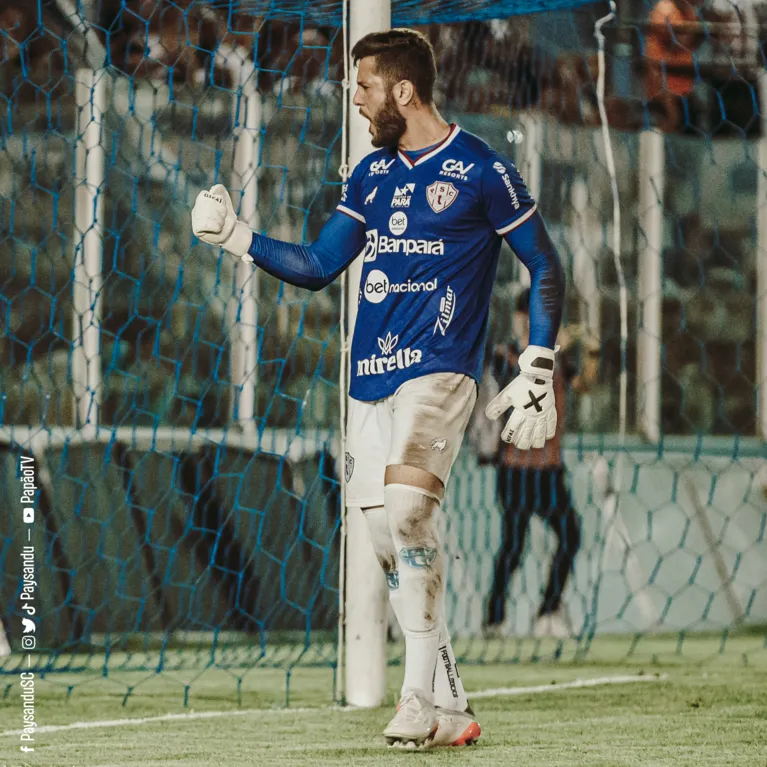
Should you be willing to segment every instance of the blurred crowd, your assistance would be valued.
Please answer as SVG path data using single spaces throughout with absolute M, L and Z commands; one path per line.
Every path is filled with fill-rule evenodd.
M 314 80 L 342 80 L 342 42 L 338 29 L 260 17 L 244 13 L 231 15 L 191 0 L 99 0 L 89 21 L 105 49 L 111 65 L 131 76 L 198 86 L 236 87 L 244 61 L 257 63 L 260 90 L 302 88 Z M 434 25 L 426 29 L 438 53 L 443 98 L 464 101 L 465 109 L 479 111 L 511 101 L 522 107 L 538 100 L 543 82 L 542 73 L 536 70 L 525 17 L 507 21 Z M 5 74 L 2 88 L 24 98 L 20 90 L 52 89 L 61 83 L 59 76 L 63 68 L 61 38 L 69 38 L 70 28 L 51 3 L 45 5 L 43 26 L 37 24 L 36 14 L 25 12 L 22 0 L 7 0 L 0 14 L 0 58 Z
M 659 0 L 643 6 L 642 18 L 608 30 L 606 103 L 609 120 L 616 128 L 635 129 L 648 120 L 669 133 L 704 124 L 723 102 L 729 122 L 750 131 L 758 110 L 748 86 L 762 67 L 761 51 L 767 3 L 742 0 Z M 131 76 L 198 86 L 235 87 L 244 70 L 257 65 L 260 90 L 302 88 L 312 81 L 342 80 L 342 41 L 336 27 L 308 26 L 305 22 L 227 12 L 194 0 L 93 0 L 88 21 L 106 51 L 109 64 Z M 502 112 L 533 107 L 555 114 L 559 121 L 596 126 L 600 121 L 597 103 L 597 60 L 593 38 L 552 52 L 536 44 L 533 32 L 537 21 L 534 15 L 501 20 L 425 26 L 439 58 L 440 98 L 464 112 Z M 60 87 L 63 67 L 61 39 L 71 39 L 71 25 L 58 12 L 53 0 L 43 3 L 43 25 L 21 0 L 5 0 L 0 11 L 0 90 L 20 98 Z
M 88 21 L 108 56 L 106 63 L 132 77 L 202 86 L 234 87 L 243 60 L 256 61 L 262 70 L 260 86 L 267 87 L 285 76 L 310 80 L 326 72 L 327 66 L 340 63 L 341 47 L 332 45 L 335 30 L 303 29 L 298 25 L 241 14 L 230 16 L 191 0 L 99 0 Z M 72 28 L 51 2 L 44 5 L 42 26 L 38 24 L 37 14 L 26 13 L 20 0 L 7 0 L 0 14 L 0 59 L 7 73 L 24 71 L 24 80 L 38 87 L 55 86 L 61 71 L 61 37 L 68 38 Z

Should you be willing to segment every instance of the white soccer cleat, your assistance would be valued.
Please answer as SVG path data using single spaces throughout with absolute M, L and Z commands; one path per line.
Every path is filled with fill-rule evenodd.
M 536 621 L 534 629 L 534 636 L 537 638 L 552 638 L 562 640 L 569 639 L 572 635 L 564 610 L 561 606 L 556 611 L 539 616 Z
M 396 713 L 383 732 L 384 737 L 390 746 L 412 749 L 428 748 L 437 731 L 438 725 L 437 709 L 420 691 L 407 691 L 400 701 Z
M 481 729 L 470 706 L 464 712 L 437 707 L 437 731 L 430 742 L 430 747 L 439 747 L 466 746 L 473 745 L 480 737 Z

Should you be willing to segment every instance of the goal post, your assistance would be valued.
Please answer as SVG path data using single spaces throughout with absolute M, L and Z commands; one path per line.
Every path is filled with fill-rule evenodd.
M 346 515 L 345 553 L 346 560 L 345 587 L 344 671 L 346 704 L 373 708 L 382 704 L 386 690 L 386 659 L 388 592 L 385 578 L 376 558 L 370 538 L 366 520 L 358 508 L 343 511 Z M 347 96 L 349 105 L 347 119 L 349 152 L 348 173 L 373 149 L 368 128 L 369 124 L 352 104 L 356 80 L 356 68 L 351 60 L 351 50 L 355 43 L 367 34 L 387 30 L 391 25 L 391 0 L 349 0 L 348 67 L 349 76 Z M 357 311 L 362 263 L 359 256 L 347 271 L 347 357 L 342 364 L 347 364 Z

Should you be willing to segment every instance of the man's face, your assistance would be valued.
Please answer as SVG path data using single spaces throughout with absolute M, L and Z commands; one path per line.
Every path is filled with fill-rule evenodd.
M 375 74 L 375 61 L 373 56 L 360 59 L 357 80 L 357 89 L 352 103 L 359 108 L 360 114 L 371 122 L 369 128 L 373 147 L 396 147 L 406 128 L 406 122 L 400 111 L 393 94 L 393 89 L 387 86 L 383 78 Z

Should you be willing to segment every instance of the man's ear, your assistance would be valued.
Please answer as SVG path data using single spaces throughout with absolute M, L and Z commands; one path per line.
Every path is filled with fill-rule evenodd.
M 395 99 L 400 106 L 407 106 L 412 104 L 415 100 L 415 90 L 411 81 L 403 80 L 395 85 L 394 90 L 394 95 Z

